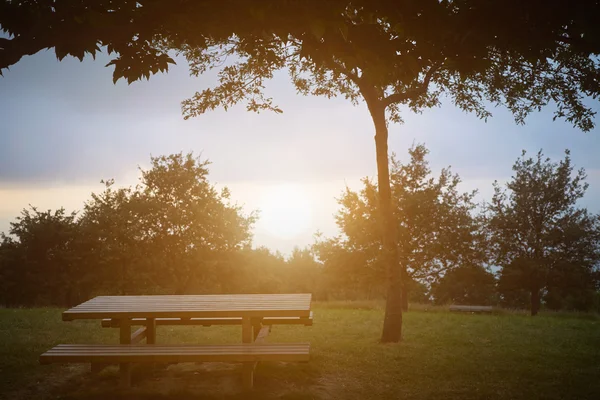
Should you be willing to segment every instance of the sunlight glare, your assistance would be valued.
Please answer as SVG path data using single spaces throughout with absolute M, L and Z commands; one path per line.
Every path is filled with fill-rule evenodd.
M 306 192 L 298 185 L 293 185 L 287 184 L 275 186 L 269 189 L 264 196 L 260 210 L 260 224 L 272 235 L 282 238 L 289 239 L 296 237 L 309 229 L 311 221 L 312 208 Z

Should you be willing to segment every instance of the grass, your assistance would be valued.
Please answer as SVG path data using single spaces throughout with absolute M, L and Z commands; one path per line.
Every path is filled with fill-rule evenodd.
M 99 321 L 62 322 L 59 309 L 0 309 L 0 398 L 15 399 L 193 399 L 345 399 L 599 399 L 600 392 L 600 320 L 596 317 L 567 314 L 546 314 L 533 318 L 517 313 L 503 313 L 484 315 L 450 313 L 441 308 L 421 308 L 405 314 L 404 341 L 397 345 L 382 345 L 377 343 L 382 323 L 383 311 L 378 303 L 315 303 L 315 325 L 311 327 L 293 326 L 276 326 L 268 340 L 274 342 L 310 341 L 312 345 L 310 362 L 302 364 L 266 363 L 259 365 L 255 377 L 256 390 L 250 396 L 240 392 L 241 374 L 238 365 L 218 364 L 180 364 L 157 370 L 137 369 L 134 373 L 134 387 L 125 393 L 117 388 L 118 374 L 116 368 L 106 370 L 98 376 L 89 375 L 89 366 L 40 366 L 37 361 L 39 354 L 58 343 L 116 343 L 118 335 L 116 329 L 100 328 Z M 199 343 L 240 342 L 240 327 L 176 327 L 160 326 L 157 340 L 162 343 Z

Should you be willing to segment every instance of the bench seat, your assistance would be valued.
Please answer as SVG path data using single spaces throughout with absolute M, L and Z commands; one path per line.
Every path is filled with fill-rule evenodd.
M 92 344 L 60 344 L 42 354 L 39 358 L 40 364 L 61 363 L 173 363 L 196 362 L 248 362 L 271 361 L 309 361 L 310 343 L 270 343 L 268 344 L 233 344 L 211 345 L 114 345 Z

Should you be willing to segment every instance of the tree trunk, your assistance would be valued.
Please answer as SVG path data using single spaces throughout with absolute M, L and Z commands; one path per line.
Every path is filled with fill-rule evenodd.
M 536 288 L 533 288 L 531 292 L 531 316 L 533 316 L 537 315 L 540 308 L 540 290 Z
M 375 137 L 378 181 L 379 207 L 382 233 L 383 257 L 389 276 L 389 285 L 387 293 L 385 313 L 381 342 L 397 342 L 401 341 L 402 323 L 402 288 L 401 269 L 399 265 L 396 232 L 397 228 L 392 208 L 389 172 L 388 145 L 388 131 L 385 116 L 385 108 L 377 101 L 367 101 L 375 127 L 376 133 Z

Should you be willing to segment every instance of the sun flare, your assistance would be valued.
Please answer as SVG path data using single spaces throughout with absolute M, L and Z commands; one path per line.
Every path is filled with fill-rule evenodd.
M 297 185 L 286 184 L 275 186 L 266 191 L 260 210 L 260 223 L 269 234 L 286 239 L 291 239 L 309 230 L 312 213 L 312 208 L 308 197 L 305 191 Z

